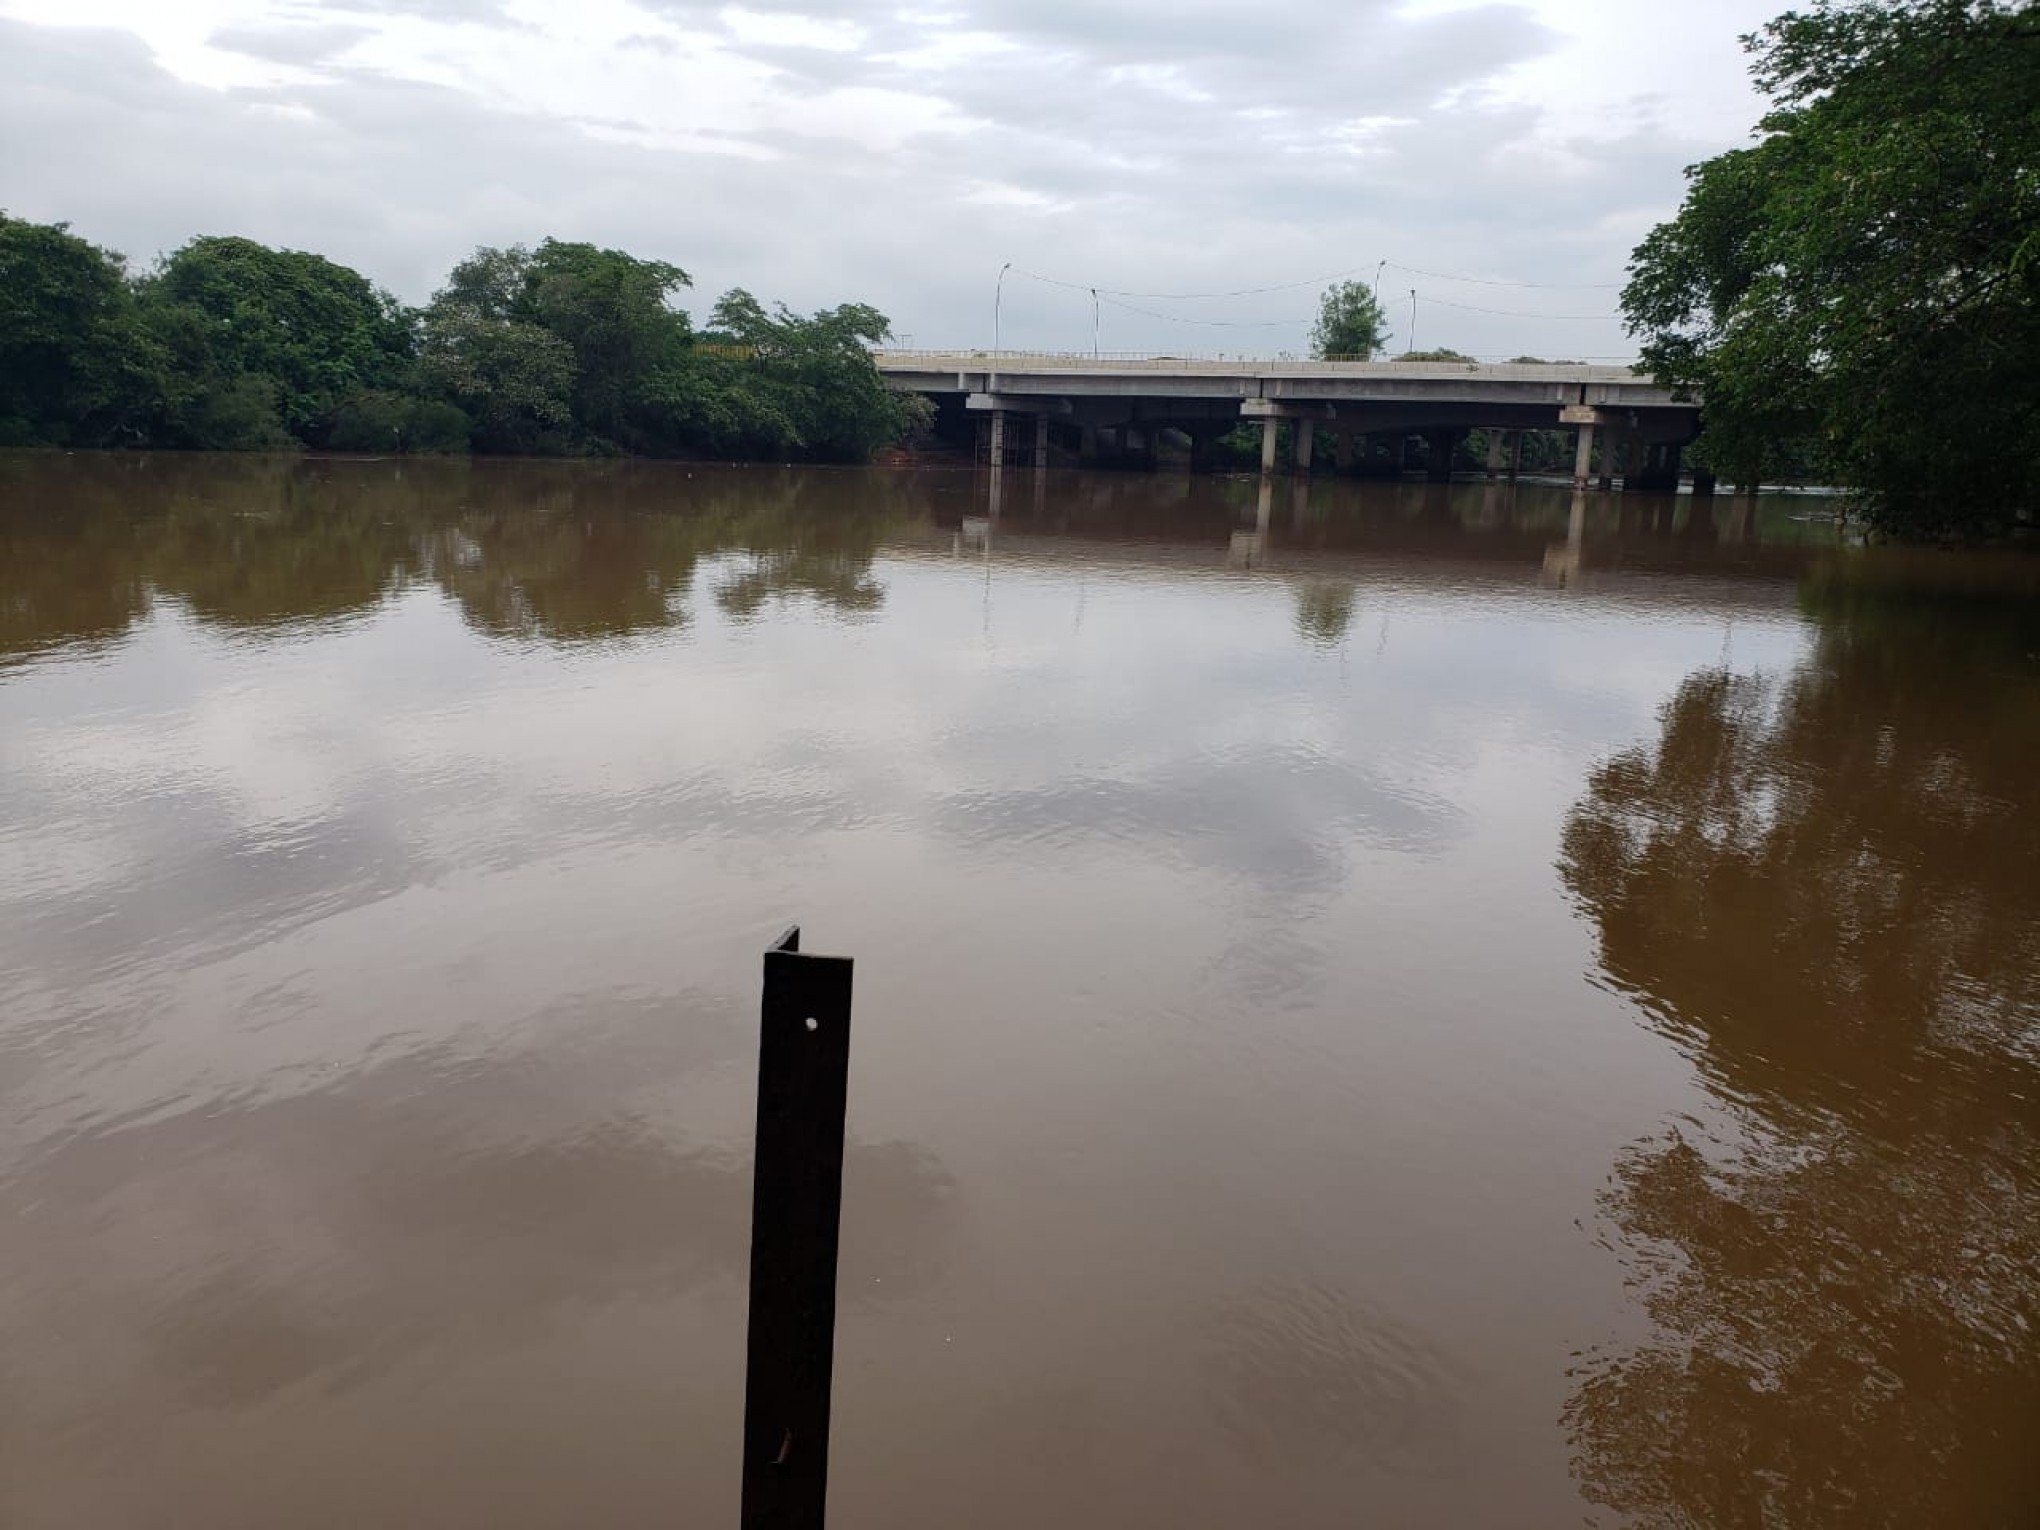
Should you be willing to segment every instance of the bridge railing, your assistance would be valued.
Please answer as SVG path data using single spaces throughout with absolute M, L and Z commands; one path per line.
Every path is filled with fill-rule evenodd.
M 1179 372 L 1195 370 L 1286 376 L 1368 375 L 1470 375 L 1502 380 L 1582 379 L 1625 382 L 1639 376 L 1638 364 L 1626 358 L 1534 363 L 1491 359 L 1398 361 L 1351 357 L 1305 359 L 1288 356 L 1269 358 L 1227 353 L 1075 352 L 1004 350 L 933 350 L 914 348 L 874 348 L 872 353 L 881 368 L 894 370 L 963 371 L 1027 371 L 1032 370 L 1136 372 Z

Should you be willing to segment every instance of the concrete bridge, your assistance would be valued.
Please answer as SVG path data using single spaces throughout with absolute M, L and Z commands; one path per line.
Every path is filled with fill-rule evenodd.
M 1193 463 L 1212 442 L 1247 422 L 1260 424 L 1262 470 L 1277 469 L 1281 425 L 1291 426 L 1291 468 L 1310 472 L 1318 438 L 1328 435 L 1341 468 L 1373 438 L 1388 437 L 1397 468 L 1412 436 L 1423 440 L 1429 477 L 1449 478 L 1454 450 L 1470 429 L 1486 431 L 1488 476 L 1519 471 L 1523 431 L 1564 429 L 1576 432 L 1573 478 L 1583 488 L 1598 470 L 1603 486 L 1676 487 L 1681 449 L 1698 431 L 1698 407 L 1623 366 L 1468 362 L 1333 362 L 885 350 L 874 356 L 889 384 L 988 420 L 990 459 L 996 466 L 1027 460 L 1045 468 L 1057 436 L 1086 463 L 1107 455 L 1152 465 L 1162 431 L 1189 436 Z

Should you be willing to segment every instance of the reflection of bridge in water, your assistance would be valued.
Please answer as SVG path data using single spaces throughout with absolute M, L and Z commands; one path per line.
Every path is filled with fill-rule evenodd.
M 1133 360 L 1005 353 L 888 351 L 876 354 L 877 365 L 892 386 L 986 419 L 991 464 L 1049 466 L 1059 452 L 1087 465 L 1108 459 L 1153 466 L 1165 431 L 1188 437 L 1193 463 L 1205 460 L 1216 441 L 1246 423 L 1260 426 L 1262 470 L 1272 472 L 1279 466 L 1282 427 L 1288 426 L 1291 468 L 1310 472 L 1320 436 L 1328 436 L 1336 468 L 1347 468 L 1387 437 L 1391 464 L 1401 469 L 1410 438 L 1422 438 L 1428 477 L 1449 479 L 1455 449 L 1473 428 L 1486 431 L 1488 477 L 1517 476 L 1525 431 L 1575 431 L 1574 482 L 1584 488 L 1597 468 L 1604 487 L 1675 488 L 1682 448 L 1698 431 L 1698 407 L 1625 367 L 1561 363 L 1204 361 L 1162 357 Z
M 1671 581 L 1711 605 L 1773 609 L 1790 602 L 1797 582 L 1837 541 L 1826 528 L 1803 520 L 1791 501 L 1648 494 L 1599 495 L 1545 485 L 1316 482 L 1303 478 L 1242 480 L 979 470 L 973 509 L 955 519 L 939 518 L 938 547 L 985 560 L 1049 568 L 1083 564 L 1141 568 L 1182 575 L 1253 572 L 1278 579 L 1435 582 L 1524 589 L 1566 589 L 1609 599 L 1663 599 Z

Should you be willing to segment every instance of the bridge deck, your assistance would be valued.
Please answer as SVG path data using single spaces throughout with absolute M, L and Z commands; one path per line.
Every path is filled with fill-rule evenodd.
M 1649 379 L 1630 366 L 1580 363 L 1527 363 L 1263 359 L 1259 358 L 1033 352 L 882 349 L 873 353 L 880 372 L 893 376 L 917 374 L 997 373 L 1004 380 L 1048 375 L 1078 377 L 1126 375 L 1142 377 L 1318 379 L 1341 380 L 1463 381 L 1617 385 L 1649 384 Z
M 1099 356 L 973 351 L 881 350 L 874 362 L 893 388 L 960 402 L 964 410 L 990 415 L 992 461 L 1002 462 L 1013 445 L 1005 425 L 1010 416 L 1034 418 L 1033 460 L 1046 466 L 1055 429 L 1077 428 L 1080 456 L 1089 461 L 1102 432 L 1112 433 L 1119 451 L 1153 455 L 1161 430 L 1222 434 L 1249 420 L 1261 423 L 1263 470 L 1276 466 L 1278 421 L 1294 421 L 1294 463 L 1302 471 L 1310 467 L 1313 430 L 1323 426 L 1338 443 L 1379 432 L 1427 441 L 1433 476 L 1449 475 L 1454 444 L 1472 428 L 1489 431 L 1489 471 L 1501 470 L 1499 432 L 1577 428 L 1575 480 L 1584 484 L 1594 457 L 1595 431 L 1603 429 L 1603 477 L 1613 477 L 1617 460 L 1636 451 L 1646 458 L 1645 474 L 1676 478 L 1678 446 L 1697 434 L 1698 408 L 1632 367 L 1576 363 L 1391 362 L 1149 356 Z
M 1455 406 L 1455 418 L 1467 408 L 1497 410 L 1491 423 L 1521 425 L 1523 410 L 1560 425 L 1557 410 L 1580 406 L 1676 415 L 1683 424 L 1697 408 L 1628 366 L 1558 363 L 1306 361 L 1233 358 L 1101 357 L 1013 352 L 888 350 L 874 353 L 878 369 L 895 387 L 928 394 L 971 395 L 974 408 L 1064 412 L 1086 401 L 1225 404 L 1227 411 L 1249 416 L 1334 405 Z

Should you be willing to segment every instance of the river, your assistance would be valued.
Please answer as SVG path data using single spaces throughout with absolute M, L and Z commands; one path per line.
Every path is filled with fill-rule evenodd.
M 1850 550 L 1816 500 L 1691 502 L 1517 488 L 982 472 L 57 455 L 0 456 L 0 1517 L 10 1528 L 735 1525 L 759 954 L 784 924 L 857 961 L 830 1519 L 832 1526 L 2029 1525 L 2040 1488 L 2040 571 L 2031 559 Z

